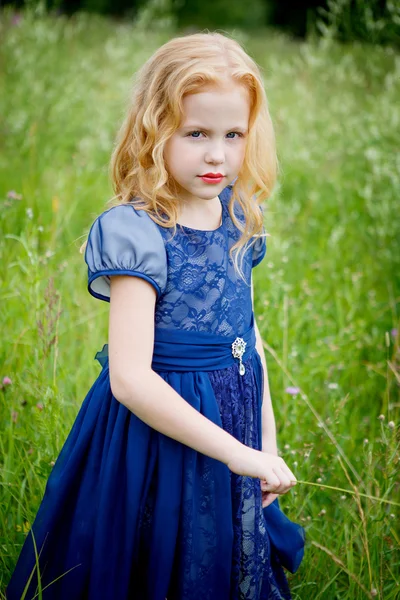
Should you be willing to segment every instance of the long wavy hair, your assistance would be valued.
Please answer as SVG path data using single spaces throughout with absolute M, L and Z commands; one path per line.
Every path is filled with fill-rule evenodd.
M 259 207 L 269 198 L 276 183 L 278 168 L 274 131 L 260 69 L 237 41 L 217 32 L 206 32 L 176 37 L 164 44 L 150 57 L 136 74 L 130 105 L 118 134 L 110 165 L 112 183 L 115 194 L 108 202 L 109 207 L 129 203 L 147 212 L 152 220 L 162 227 L 173 228 L 175 235 L 179 210 L 179 201 L 174 180 L 167 171 L 164 160 L 164 149 L 167 141 L 179 127 L 183 116 L 182 100 L 185 95 L 199 92 L 203 86 L 223 84 L 230 80 L 245 87 L 249 91 L 250 105 L 249 129 L 242 167 L 232 188 L 232 194 L 228 209 L 233 222 L 242 234 L 230 251 L 236 269 L 244 280 L 241 269 L 244 253 L 259 237 L 269 235 L 263 232 L 263 214 Z M 235 216 L 234 202 L 239 204 L 243 212 L 244 223 Z M 87 241 L 79 248 L 82 253 Z M 241 258 L 240 267 L 237 260 L 240 254 Z

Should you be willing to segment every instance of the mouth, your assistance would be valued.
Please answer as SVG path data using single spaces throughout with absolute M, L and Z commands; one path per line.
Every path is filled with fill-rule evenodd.
M 208 174 L 201 175 L 200 178 L 206 183 L 219 183 L 223 180 L 224 176 L 223 174 L 219 173 L 206 173 Z

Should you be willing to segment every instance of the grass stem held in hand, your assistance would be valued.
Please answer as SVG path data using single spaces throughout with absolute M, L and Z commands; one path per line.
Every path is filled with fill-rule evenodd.
M 358 494 L 359 496 L 364 497 L 371 500 L 375 500 L 380 502 L 400 507 L 400 503 L 391 500 L 387 500 L 382 498 L 370 495 L 365 494 L 360 492 L 357 492 L 342 488 L 339 487 L 326 485 L 313 482 L 309 482 L 305 481 L 297 480 L 297 484 L 310 485 L 342 492 L 349 494 L 356 495 Z

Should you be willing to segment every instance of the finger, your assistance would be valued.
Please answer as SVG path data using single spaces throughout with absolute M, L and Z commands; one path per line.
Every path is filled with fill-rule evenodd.
M 278 477 L 280 480 L 280 484 L 279 487 L 275 487 L 273 488 L 265 481 L 261 481 L 260 484 L 261 490 L 264 492 L 280 494 L 285 493 L 287 490 L 287 485 L 283 485 L 282 482 L 281 478 L 279 478 L 279 474 Z M 290 482 L 289 485 L 290 487 Z
M 264 491 L 274 492 L 279 486 L 280 485 L 280 481 L 276 474 L 272 469 L 268 469 L 264 480 Z
M 280 481 L 280 482 L 279 486 L 275 488 L 275 492 L 280 494 L 284 494 L 285 493 L 291 489 L 291 484 L 290 480 L 284 472 L 279 470 L 274 471 L 278 477 Z
M 280 467 L 282 471 L 289 480 L 291 486 L 295 485 L 297 482 L 297 480 L 295 476 L 291 470 L 284 461 L 283 458 L 280 465 Z
M 297 480 L 295 476 L 291 470 L 287 465 L 286 463 L 283 463 L 282 468 L 282 470 L 289 479 L 291 483 L 291 485 L 295 485 L 297 482 Z
M 274 494 L 269 492 L 267 493 L 263 493 L 262 496 L 262 507 L 264 508 L 270 505 L 278 496 L 278 494 Z

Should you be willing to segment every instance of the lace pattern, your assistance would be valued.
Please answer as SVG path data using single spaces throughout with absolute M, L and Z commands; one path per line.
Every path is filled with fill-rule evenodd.
M 271 562 L 269 539 L 262 510 L 262 498 L 259 480 L 249 477 L 239 476 L 231 473 L 234 533 L 233 556 L 233 580 L 231 586 L 231 600 L 273 600 L 290 599 L 290 595 L 283 569 L 277 564 L 275 571 Z M 255 392 L 256 388 L 252 359 L 245 361 L 246 370 L 244 376 L 238 376 L 236 366 L 208 373 L 216 396 L 224 429 L 244 444 L 252 448 L 261 449 L 261 443 L 258 427 L 261 407 L 258 403 L 259 399 Z
M 166 289 L 157 302 L 155 317 L 155 326 L 162 328 L 177 328 L 229 336 L 236 334 L 240 336 L 250 325 L 252 308 L 251 295 L 251 268 L 261 261 L 266 251 L 265 237 L 260 239 L 246 251 L 242 265 L 245 281 L 236 273 L 232 260 L 229 255 L 229 250 L 242 234 L 230 219 L 228 207 L 231 190 L 228 186 L 220 196 L 223 212 L 222 225 L 214 231 L 203 231 L 179 227 L 173 238 L 171 229 L 159 228 L 165 243 L 168 273 Z M 235 206 L 235 213 L 242 222 L 244 217 Z

